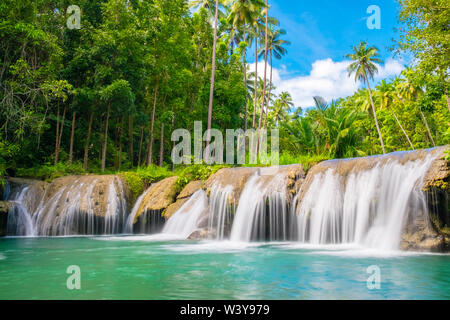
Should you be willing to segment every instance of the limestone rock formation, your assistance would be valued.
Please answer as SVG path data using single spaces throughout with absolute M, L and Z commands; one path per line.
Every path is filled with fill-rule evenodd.
M 186 186 L 176 198 L 176 201 L 168 206 L 166 210 L 164 212 L 164 216 L 167 220 L 182 207 L 189 199 L 194 193 L 202 188 L 204 183 L 200 180 L 196 180 L 198 181 L 193 181 L 189 182 Z
M 162 212 L 171 205 L 174 201 L 176 197 L 177 193 L 177 187 L 176 183 L 178 178 L 179 177 L 173 176 L 160 181 L 151 185 L 147 190 L 144 195 L 134 218 L 136 222 L 139 217 L 146 212 L 150 211 L 157 212 Z

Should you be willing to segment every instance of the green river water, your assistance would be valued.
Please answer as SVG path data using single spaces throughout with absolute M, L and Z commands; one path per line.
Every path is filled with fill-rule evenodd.
M 50 238 L 0 238 L 0 299 L 450 299 L 450 255 L 407 253 L 394 252 L 384 253 L 342 246 L 328 247 L 310 247 L 292 243 L 264 243 L 244 244 L 225 242 L 170 241 L 149 236 L 135 237 L 72 237 Z M 79 266 L 81 273 L 81 290 L 69 290 L 65 284 L 69 276 L 66 269 L 71 265 Z M 381 280 L 380 289 L 368 289 L 367 284 L 368 277 L 367 268 L 373 265 L 379 266 Z

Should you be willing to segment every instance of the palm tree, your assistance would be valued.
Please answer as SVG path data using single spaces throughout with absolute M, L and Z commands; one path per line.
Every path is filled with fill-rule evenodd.
M 208 121 L 207 130 L 206 145 L 209 145 L 210 140 L 211 136 L 210 137 L 210 132 L 212 121 L 213 96 L 214 94 L 215 75 L 216 61 L 216 57 L 217 35 L 218 24 L 219 8 L 219 0 L 216 0 L 214 8 L 215 13 L 214 16 L 214 29 L 213 44 L 212 63 L 212 67 L 210 85 L 209 103 L 208 108 Z M 193 1 L 196 2 L 206 3 L 206 5 L 210 6 L 210 1 L 205 0 Z
M 225 3 L 226 5 L 231 3 L 231 6 L 229 16 L 229 20 L 236 30 L 242 28 L 242 39 L 245 43 L 247 40 L 248 30 L 250 26 L 254 24 L 254 22 L 258 20 L 258 16 L 261 11 L 261 8 L 265 6 L 263 0 L 226 0 Z M 246 50 L 244 47 L 243 54 L 244 82 L 244 86 L 247 87 L 247 75 L 246 54 Z M 247 97 L 246 99 L 244 109 L 244 130 L 247 130 Z
M 294 105 L 290 93 L 286 92 L 282 92 L 274 104 L 274 117 L 276 124 L 277 127 L 279 123 L 279 120 L 288 118 L 287 117 L 288 112 Z
M 264 70 L 264 77 L 263 82 L 264 80 L 263 91 L 263 100 L 260 112 L 260 115 L 258 127 L 258 141 L 259 139 L 259 133 L 261 129 L 262 119 L 262 113 L 265 107 L 266 86 L 267 76 L 267 64 L 268 36 L 268 17 L 269 7 L 268 0 L 266 0 L 266 6 L 264 10 L 265 18 L 265 44 L 264 49 L 265 47 L 264 56 L 264 61 L 265 65 Z
M 379 57 L 378 49 L 372 45 L 368 47 L 366 42 L 360 42 L 359 46 L 353 47 L 353 53 L 345 55 L 353 61 L 349 66 L 348 71 L 350 77 L 354 72 L 355 76 L 355 81 L 361 81 L 366 82 L 375 122 L 379 137 L 383 153 L 385 155 L 385 148 L 381 132 L 378 122 L 375 106 L 374 105 L 370 87 L 369 79 L 373 79 L 374 75 L 379 71 L 375 63 L 382 63 L 382 61 Z
M 273 24 L 269 31 L 268 44 L 267 49 L 268 47 L 268 54 L 270 57 L 270 84 L 273 80 L 273 55 L 277 60 L 281 60 L 282 56 L 284 56 L 287 52 L 283 45 L 290 45 L 289 41 L 279 38 L 287 33 L 284 29 L 275 29 Z M 267 124 L 268 104 L 266 107 L 266 114 L 265 118 L 264 127 L 268 125 Z M 260 55 L 264 55 L 265 48 L 262 48 Z M 268 95 L 270 98 L 272 86 L 271 88 L 270 86 Z M 276 21 L 276 25 L 278 25 L 278 21 Z
M 207 10 L 208 16 L 212 25 L 214 22 L 216 4 L 215 6 L 214 0 L 189 0 L 189 4 L 188 7 L 196 11 L 202 9 L 202 8 Z M 218 14 L 218 18 L 223 18 L 224 16 L 223 11 L 222 13 L 219 9 Z
M 405 78 L 404 79 L 398 78 L 396 80 L 397 85 L 396 86 L 396 96 L 401 103 L 405 104 L 404 96 L 407 100 L 418 101 L 418 95 L 424 92 L 421 87 L 415 82 L 413 78 L 414 78 L 412 69 L 409 67 L 402 72 L 402 74 Z M 426 128 L 428 136 L 434 148 L 436 145 L 434 140 L 427 120 L 426 119 L 425 115 L 422 110 L 419 103 L 417 105 L 419 113 Z
M 393 102 L 393 93 L 394 89 L 392 84 L 387 84 L 386 80 L 382 80 L 380 84 L 376 87 L 378 96 L 379 96 L 380 100 L 380 109 L 387 108 L 388 108 L 390 112 L 391 112 L 406 138 L 412 149 L 414 151 L 414 147 L 409 137 L 404 128 L 400 122 L 395 112 L 392 108 L 391 105 L 392 100 Z

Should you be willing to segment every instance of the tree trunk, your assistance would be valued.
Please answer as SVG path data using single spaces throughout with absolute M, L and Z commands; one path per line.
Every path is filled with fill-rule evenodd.
M 141 127 L 140 132 L 140 140 L 139 149 L 138 160 L 138 164 L 136 165 L 140 166 L 141 164 L 141 158 L 143 142 L 143 137 L 144 129 L 145 128 Z
M 119 149 L 118 158 L 118 170 L 122 169 L 121 168 L 122 156 L 122 128 L 124 120 L 123 117 L 122 117 L 120 121 L 120 125 L 118 129 L 118 135 L 119 133 L 118 140 Z
M 59 120 L 60 112 L 59 101 L 57 104 L 57 109 L 56 126 L 55 143 L 55 152 L 54 161 L 54 165 L 56 165 L 58 161 L 58 148 L 59 130 Z
M 258 36 L 256 36 L 255 39 L 255 70 L 254 89 L 254 105 L 253 118 L 252 127 L 255 128 L 256 122 L 256 110 L 257 106 L 258 90 Z
M 270 101 L 272 86 L 273 74 L 272 70 L 273 66 L 273 62 L 272 49 L 270 52 L 270 67 L 271 65 L 270 76 L 269 89 L 268 94 L 266 107 L 266 111 L 264 125 L 265 130 L 267 127 L 267 122 L 269 110 L 270 105 Z
M 133 136 L 133 117 L 130 113 L 128 121 L 129 120 L 128 126 L 129 128 L 129 158 L 131 165 L 131 167 L 134 167 L 134 163 L 133 147 L 133 141 L 134 143 Z
M 262 98 L 263 96 L 262 104 L 260 112 L 260 115 L 258 127 L 258 146 L 259 144 L 260 132 L 262 123 L 263 111 L 265 109 L 266 97 L 265 99 L 266 94 L 267 64 L 267 60 L 268 56 L 267 52 L 268 48 L 268 10 L 269 12 L 268 0 L 266 0 L 266 4 L 265 25 L 265 44 L 264 61 L 265 65 L 264 70 L 264 78 L 263 91 Z
M 161 130 L 160 147 L 159 162 L 159 166 L 162 167 L 163 165 L 163 161 L 164 143 L 164 123 L 165 122 L 161 121 Z
M 173 113 L 172 120 L 172 131 L 174 130 L 175 122 L 175 116 Z M 172 173 L 174 170 L 174 163 L 172 160 Z M 175 141 L 173 141 L 172 144 L 172 148 L 175 148 Z M 172 110 L 173 112 L 173 109 Z
M 72 123 L 71 138 L 70 142 L 69 159 L 69 165 L 72 165 L 73 157 L 73 153 L 74 135 L 75 125 L 76 117 L 76 113 L 75 111 L 73 112 Z
M 450 113 L 450 97 L 449 97 L 447 88 L 445 88 L 445 94 L 447 105 Z
M 84 171 L 87 171 L 88 158 L 89 148 L 90 139 L 92 127 L 93 119 L 94 112 L 91 112 L 90 115 L 89 119 L 89 123 L 87 137 L 85 145 L 83 163 L 83 167 Z
M 379 126 L 376 112 L 372 97 L 370 86 L 367 76 L 368 75 L 365 75 L 365 79 L 367 84 L 370 100 L 374 117 L 375 122 L 379 137 L 382 148 L 383 154 L 385 154 L 386 153 L 384 144 L 380 128 Z
M 403 127 L 400 122 L 394 110 L 389 106 L 388 107 L 389 109 L 392 113 L 394 117 L 406 138 L 412 149 L 412 150 L 416 150 L 415 149 L 408 135 Z
M 248 101 L 247 92 L 248 94 L 247 87 L 247 74 L 246 55 L 246 49 L 244 49 L 243 54 L 243 58 L 244 78 L 244 84 L 245 92 L 244 113 L 244 131 L 248 130 L 247 129 L 248 105 Z M 247 36 L 246 33 L 246 27 L 244 22 L 243 31 L 243 37 L 245 43 L 246 41 Z M 245 138 L 244 140 L 244 149 L 245 147 Z
M 151 117 L 150 134 L 149 144 L 147 161 L 147 165 L 151 165 L 152 163 L 153 147 L 153 143 L 154 135 L 153 137 L 154 131 L 154 123 L 156 107 L 157 98 L 158 90 L 158 84 L 156 84 L 154 95 L 154 99 L 152 113 Z
M 427 130 L 427 134 L 433 145 L 434 147 L 435 145 L 435 143 L 433 137 L 432 137 L 430 129 L 427 121 L 425 116 L 420 107 L 419 105 L 418 108 L 418 109 L 421 116 L 423 122 Z M 405 104 L 405 103 L 402 97 L 398 94 L 396 95 L 398 99 L 401 103 Z
M 206 145 L 209 145 L 209 142 L 211 138 L 209 129 L 210 130 L 211 129 L 212 119 L 213 98 L 214 90 L 215 79 L 216 57 L 217 34 L 218 21 L 218 18 L 219 2 L 220 1 L 216 0 L 215 14 L 214 29 L 213 48 L 212 61 L 212 68 L 210 86 L 209 104 L 208 109 L 208 123 L 207 130 Z
M 432 143 L 433 147 L 436 147 L 436 145 L 431 133 L 431 131 L 429 127 L 428 123 L 424 114 L 420 107 L 421 106 L 418 106 L 421 117 L 427 130 L 428 135 Z
M 65 117 L 67 107 L 64 107 L 63 115 L 62 118 L 61 123 L 59 127 L 59 136 L 57 139 L 57 145 L 55 157 L 55 165 L 57 164 L 60 150 L 61 146 L 62 135 L 64 127 Z
M 107 113 L 105 125 L 104 140 L 104 142 L 102 152 L 101 168 L 102 172 L 104 172 L 106 165 L 106 153 L 107 149 L 108 133 L 108 127 L 110 112 L 110 103 L 108 103 L 107 108 Z

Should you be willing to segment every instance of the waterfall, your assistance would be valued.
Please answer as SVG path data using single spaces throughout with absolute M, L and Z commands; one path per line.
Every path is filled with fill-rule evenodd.
M 398 248 L 407 219 L 414 218 L 418 213 L 427 211 L 425 195 L 421 190 L 422 181 L 434 159 L 432 155 L 428 154 L 423 158 L 407 161 L 400 156 L 384 156 L 372 159 L 375 165 L 358 170 L 356 161 L 352 160 L 331 161 L 324 164 L 324 167 L 329 166 L 324 172 L 315 173 L 300 202 L 297 219 L 299 241 L 314 244 L 327 244 L 352 243 L 369 247 L 390 250 Z M 349 172 L 342 173 L 339 164 L 345 165 L 345 161 L 354 161 L 348 164 L 351 168 Z
M 10 184 L 8 180 L 5 180 L 5 181 L 2 192 L 2 200 L 7 200 L 9 197 L 11 192 L 11 188 Z
M 45 189 L 44 194 L 40 196 L 33 185 L 23 185 L 19 192 L 11 193 L 9 200 L 16 204 L 8 215 L 8 225 L 7 234 L 12 236 L 17 235 L 36 236 L 34 235 L 51 236 L 113 234 L 119 233 L 123 229 L 123 225 L 126 218 L 127 207 L 124 189 L 121 180 L 115 177 L 95 178 L 87 176 L 81 176 L 74 179 L 67 179 L 62 187 L 51 185 Z M 101 197 L 102 193 L 107 193 L 106 201 Z
M 286 185 L 286 178 L 284 174 L 280 173 L 273 176 L 262 175 L 260 171 L 249 179 L 244 188 L 237 208 L 231 232 L 230 240 L 235 241 L 267 240 L 272 241 L 285 241 L 289 239 L 290 235 L 289 221 L 291 217 L 287 202 Z
M 191 197 L 166 223 L 162 232 L 163 234 L 167 234 L 179 236 L 185 239 L 198 229 L 198 222 L 202 214 L 208 207 L 208 199 L 204 190 L 199 190 L 191 196 Z
M 151 198 L 152 194 L 155 190 L 156 184 L 152 184 L 141 196 L 139 196 L 131 212 L 126 221 L 124 231 L 128 234 L 138 233 L 139 234 L 148 234 L 161 232 L 165 219 L 162 215 L 162 210 L 144 210 L 146 209 L 141 207 L 147 203 L 151 204 L 154 199 Z
M 7 235 L 26 236 L 36 236 L 37 232 L 33 222 L 32 216 L 28 211 L 25 204 L 25 200 L 27 199 L 27 194 L 30 188 L 31 187 L 27 186 L 22 189 L 12 201 L 14 205 L 10 208 L 8 212 L 7 227 Z
M 233 195 L 233 187 L 229 185 L 222 187 L 215 185 L 211 189 L 210 196 L 209 225 L 209 229 L 215 231 L 215 236 L 217 240 L 221 240 L 225 238 L 226 234 L 228 234 L 231 227 L 232 221 L 232 215 L 236 209 L 232 203 Z

